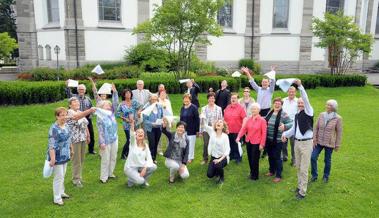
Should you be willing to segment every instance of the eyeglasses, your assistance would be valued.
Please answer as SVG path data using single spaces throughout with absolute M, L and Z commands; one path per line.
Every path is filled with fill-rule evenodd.
M 245 90 L 243 91 L 245 92 L 249 92 L 251 91 Z

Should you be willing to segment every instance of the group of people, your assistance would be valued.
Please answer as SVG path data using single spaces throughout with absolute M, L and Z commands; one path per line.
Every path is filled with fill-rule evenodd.
M 201 87 L 192 79 L 186 82 L 187 90 L 183 96 L 183 104 L 180 111 L 179 120 L 175 121 L 173 110 L 164 85 L 160 83 L 157 94 L 145 89 L 142 79 L 137 81 L 137 89 L 133 90 L 126 88 L 121 93 L 121 103 L 116 87 L 112 84 L 110 100 L 107 94 L 98 93 L 95 82 L 89 77 L 96 102 L 95 108 L 86 94 L 86 87 L 81 83 L 77 88 L 77 94 L 72 94 L 70 87 L 65 88 L 69 99 L 69 110 L 61 106 L 55 110 L 55 121 L 49 131 L 47 158 L 54 173 L 53 188 L 54 204 L 63 205 L 63 199 L 69 197 L 64 190 L 64 179 L 68 160 L 73 161 L 72 181 L 75 186 L 83 188 L 82 173 L 86 144 L 88 144 L 88 154 L 96 154 L 94 147 L 94 133 L 92 118 L 95 114 L 98 131 L 99 152 L 101 159 L 99 181 L 106 184 L 109 179 L 116 178 L 114 173 L 118 149 L 117 118 L 121 119 L 126 141 L 122 149 L 121 158 L 125 160 L 124 170 L 128 186 L 140 185 L 149 186 L 148 180 L 157 168 L 157 157 L 159 146 L 165 147 L 161 141 L 162 133 L 167 138 L 166 148 L 163 154 L 165 158 L 165 165 L 169 170 L 168 183 L 174 183 L 177 178 L 186 179 L 190 175 L 187 165 L 194 161 L 196 137 L 203 137 L 202 165 L 208 164 L 207 177 L 216 179 L 219 184 L 225 182 L 224 169 L 232 159 L 238 164 L 242 161 L 242 145 L 246 145 L 247 156 L 250 170 L 248 178 L 254 181 L 259 179 L 259 162 L 262 150 L 268 154 L 269 169 L 265 175 L 273 178 L 273 182 L 277 183 L 282 181 L 283 162 L 288 160 L 287 144 L 289 140 L 291 147 L 291 165 L 297 167 L 298 184 L 296 191 L 296 199 L 303 199 L 306 194 L 308 179 L 308 169 L 311 162 L 312 183 L 318 180 L 317 161 L 319 154 L 325 148 L 325 165 L 323 181 L 328 182 L 331 166 L 331 156 L 333 151 L 338 151 L 341 143 L 342 131 L 342 118 L 337 113 L 338 104 L 336 100 L 327 100 L 326 111 L 320 114 L 315 126 L 313 124 L 314 112 L 306 92 L 300 80 L 294 82 L 298 88 L 291 86 L 288 90 L 288 97 L 282 99 L 278 97 L 272 100 L 275 87 L 275 78 L 263 78 L 260 87 L 251 75 L 252 71 L 244 67 L 240 69 L 248 78 L 251 86 L 257 93 L 257 102 L 250 95 L 250 87 L 243 88 L 243 96 L 239 100 L 239 95 L 227 89 L 227 81 L 222 81 L 220 89 L 215 92 L 211 89 L 207 94 L 207 105 L 200 107 L 198 96 Z M 300 98 L 296 97 L 297 89 L 300 91 Z M 174 132 L 170 131 L 176 122 Z

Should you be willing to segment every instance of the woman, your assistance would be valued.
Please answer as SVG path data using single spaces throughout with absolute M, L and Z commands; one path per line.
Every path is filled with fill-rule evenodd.
M 163 116 L 163 111 L 162 107 L 158 104 L 158 97 L 155 93 L 150 96 L 150 102 L 146 105 L 145 110 L 151 110 L 150 114 L 144 114 L 143 117 L 144 127 L 147 134 L 150 149 L 152 158 L 155 164 L 157 163 L 156 159 L 157 151 L 158 144 L 162 133 L 161 124 L 161 123 Z
M 158 93 L 161 93 L 157 96 L 159 96 L 158 103 L 162 107 L 163 111 L 163 116 L 173 116 L 173 113 L 170 100 L 169 99 L 165 90 L 163 89 Z M 158 144 L 158 153 L 161 155 L 163 155 L 162 148 L 162 138 L 161 138 Z M 171 123 L 169 126 L 170 129 L 171 125 Z M 161 87 L 162 83 L 159 87 Z M 164 86 L 163 87 L 164 89 Z
M 84 161 L 86 143 L 87 144 L 89 143 L 90 139 L 89 131 L 87 127 L 88 122 L 86 118 L 81 115 L 82 113 L 80 110 L 80 105 L 79 100 L 75 97 L 73 97 L 68 100 L 70 109 L 68 111 L 68 119 L 67 123 L 70 129 L 72 135 L 71 142 L 73 144 L 73 148 L 74 154 L 72 160 L 73 164 L 72 176 L 72 180 L 74 185 L 79 188 L 83 187 L 82 180 L 82 172 Z M 96 110 L 93 108 L 84 111 L 87 116 Z
M 141 111 L 141 107 L 142 107 L 137 101 L 132 99 L 133 97 L 132 91 L 129 89 L 124 89 L 121 96 L 123 101 L 120 104 L 117 110 L 117 116 L 121 118 L 122 120 L 123 128 L 125 133 L 126 139 L 121 155 L 121 159 L 125 159 L 128 155 L 129 151 L 130 137 L 130 123 L 137 120 L 138 116 L 138 115 Z
M 187 162 L 191 163 L 194 159 L 196 136 L 198 134 L 199 130 L 200 120 L 197 106 L 191 103 L 192 98 L 190 94 L 184 94 L 183 99 L 183 105 L 181 109 L 180 116 L 180 121 L 185 122 L 187 126 L 186 127 L 187 136 L 189 141 L 189 155 L 188 157 L 189 161 Z
M 243 98 L 241 98 L 239 99 L 239 103 L 243 108 L 248 118 L 249 117 L 251 116 L 251 105 L 256 102 L 255 101 L 251 96 L 250 98 L 250 89 L 249 87 L 245 87 L 243 93 Z
M 332 99 L 327 101 L 326 106 L 326 111 L 320 114 L 314 130 L 314 137 L 313 139 L 314 147 L 311 158 L 311 164 L 312 182 L 316 181 L 318 176 L 317 167 L 317 163 L 318 157 L 321 151 L 325 148 L 325 155 L 324 160 L 325 164 L 324 171 L 323 180 L 326 184 L 328 182 L 331 168 L 331 158 L 333 151 L 338 151 L 340 147 L 341 143 L 342 135 L 342 118 L 337 112 L 338 104 L 336 100 Z
M 98 94 L 98 91 L 96 87 L 96 83 L 94 81 L 92 77 L 88 77 L 88 78 L 90 81 L 92 85 L 92 89 L 94 98 L 96 99 L 96 103 L 98 104 L 101 102 L 99 101 L 106 100 L 107 100 L 108 97 L 107 94 Z
M 71 142 L 71 133 L 70 128 L 66 122 L 67 115 L 67 111 L 64 107 L 60 107 L 55 110 L 55 114 L 56 122 L 52 124 L 49 130 L 48 137 L 48 142 L 47 159 L 50 163 L 50 166 L 53 167 L 54 178 L 53 183 L 53 197 L 54 195 L 53 203 L 61 206 L 64 205 L 63 198 L 70 198 L 65 192 L 64 183 L 64 179 L 66 172 L 67 167 L 67 163 L 73 155 L 73 146 Z M 90 111 L 78 113 L 75 118 L 78 119 L 84 117 L 95 109 L 90 109 Z
M 189 172 L 186 165 L 188 163 L 189 149 L 189 140 L 187 134 L 185 133 L 186 127 L 186 123 L 182 121 L 178 122 L 176 126 L 176 132 L 174 133 L 167 131 L 168 121 L 167 119 L 163 119 L 163 128 L 162 132 L 168 137 L 169 143 L 167 148 L 164 154 L 165 159 L 166 157 L 165 163 L 166 167 L 170 169 L 169 183 L 175 183 L 175 176 L 177 172 L 179 175 L 182 179 L 187 179 L 189 176 Z
M 269 171 L 265 176 L 271 176 L 275 175 L 273 182 L 277 183 L 281 181 L 282 175 L 281 176 L 283 166 L 282 161 L 281 153 L 283 145 L 283 142 L 281 141 L 282 133 L 286 130 L 291 129 L 293 122 L 289 117 L 287 113 L 282 110 L 282 105 L 283 103 L 280 97 L 273 99 L 273 109 L 269 112 L 265 118 L 267 122 L 267 130 L 266 149 L 268 154 L 269 162 Z
M 202 106 L 201 113 L 202 121 L 207 121 L 206 125 L 211 126 L 218 120 L 222 120 L 223 118 L 222 111 L 221 107 L 217 106 L 215 103 L 215 93 L 211 92 L 207 94 L 208 103 L 209 104 L 203 107 Z M 208 160 L 208 146 L 210 137 L 208 132 L 204 130 L 205 129 L 201 127 L 205 126 L 203 124 L 200 128 L 200 132 L 202 133 L 203 137 L 203 143 L 204 141 L 203 148 L 203 159 L 201 163 L 201 165 L 207 164 Z
M 267 124 L 265 119 L 260 116 L 260 105 L 257 103 L 252 103 L 252 116 L 246 120 L 237 137 L 236 142 L 239 142 L 242 136 L 246 135 L 246 140 L 247 144 L 246 147 L 250 170 L 249 179 L 254 180 L 258 180 L 259 176 L 259 163 L 260 151 L 264 148 L 266 140 L 267 128 Z
M 117 178 L 113 173 L 115 168 L 118 148 L 118 141 L 117 122 L 115 117 L 115 113 L 117 109 L 118 105 L 118 93 L 113 83 L 112 86 L 112 92 L 113 90 L 112 99 L 112 103 L 107 100 L 102 100 L 99 104 L 99 108 L 96 112 L 100 151 L 101 160 L 100 177 L 100 183 L 106 183 L 109 178 Z
M 240 153 L 239 154 L 238 144 L 236 140 L 237 136 L 241 129 L 243 122 L 243 121 L 246 116 L 246 114 L 243 108 L 238 102 L 238 94 L 236 93 L 232 93 L 231 96 L 231 104 L 230 104 L 225 108 L 224 113 L 224 118 L 228 126 L 229 130 L 229 135 L 228 133 L 229 138 L 230 148 L 231 148 L 230 157 L 231 160 L 235 160 L 238 165 L 242 161 L 242 157 Z
M 157 167 L 153 162 L 152 156 L 149 148 L 144 141 L 145 134 L 143 129 L 141 128 L 134 131 L 134 121 L 132 120 L 130 124 L 130 135 L 131 141 L 129 151 L 130 152 L 124 166 L 124 172 L 128 179 L 128 187 L 132 187 L 136 184 L 140 185 L 149 186 L 148 179 L 157 168 Z
M 216 176 L 219 176 L 217 183 L 221 185 L 224 181 L 224 167 L 228 164 L 229 160 L 230 147 L 228 135 L 226 134 L 227 130 L 227 125 L 224 121 L 220 119 L 214 123 L 213 128 L 208 125 L 208 121 L 206 120 L 203 121 L 203 125 L 206 132 L 209 134 L 210 138 L 208 148 L 208 152 L 211 156 L 211 159 L 209 163 L 208 168 L 207 174 L 208 178 L 212 178 Z

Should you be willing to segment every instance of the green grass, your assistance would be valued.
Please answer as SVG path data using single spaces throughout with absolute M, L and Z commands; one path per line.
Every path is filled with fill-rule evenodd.
M 42 179 L 42 168 L 47 145 L 47 132 L 54 119 L 53 112 L 56 107 L 67 105 L 64 101 L 51 104 L 41 105 L 0 107 L 0 151 L 1 155 L 0 162 L 1 169 L 0 184 L 0 217 L 124 217 L 332 217 L 376 217 L 379 211 L 379 187 L 378 183 L 379 159 L 378 151 L 379 91 L 370 86 L 349 88 L 319 88 L 308 91 L 316 116 L 323 110 L 326 99 L 334 98 L 338 100 L 341 114 L 344 120 L 343 144 L 340 152 L 333 154 L 331 177 L 328 184 L 318 182 L 310 185 L 306 199 L 299 202 L 294 199 L 294 193 L 290 191 L 296 187 L 296 169 L 289 166 L 288 162 L 284 164 L 283 181 L 279 184 L 273 184 L 270 179 L 263 176 L 268 167 L 267 160 L 261 160 L 260 169 L 260 181 L 252 182 L 246 179 L 249 170 L 245 152 L 241 166 L 231 162 L 226 168 L 226 182 L 220 187 L 206 177 L 206 166 L 200 165 L 202 147 L 201 140 L 197 139 L 195 162 L 189 166 L 190 178 L 186 181 L 168 185 L 168 171 L 164 165 L 164 159 L 160 156 L 158 160 L 158 170 L 151 178 L 149 188 L 134 187 L 128 189 L 125 184 L 126 178 L 123 173 L 124 162 L 118 159 L 115 174 L 119 177 L 104 185 L 99 183 L 100 156 L 86 156 L 84 171 L 84 189 L 74 188 L 71 183 L 71 163 L 69 164 L 65 182 L 66 191 L 71 197 L 62 208 L 52 205 L 52 178 Z M 174 111 L 178 115 L 181 99 L 180 95 L 171 95 Z M 125 136 L 119 124 L 119 155 L 125 140 Z M 323 153 L 319 161 L 319 171 L 323 171 Z M 203 106 L 205 103 L 205 95 L 201 94 L 200 99 Z M 276 91 L 276 96 L 285 94 Z

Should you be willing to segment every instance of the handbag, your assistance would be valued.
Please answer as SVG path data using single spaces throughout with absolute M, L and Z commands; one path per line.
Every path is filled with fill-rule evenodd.
M 53 167 L 50 166 L 50 162 L 47 160 L 46 159 L 44 164 L 43 171 L 43 176 L 44 178 L 48 178 L 52 175 L 53 171 Z

